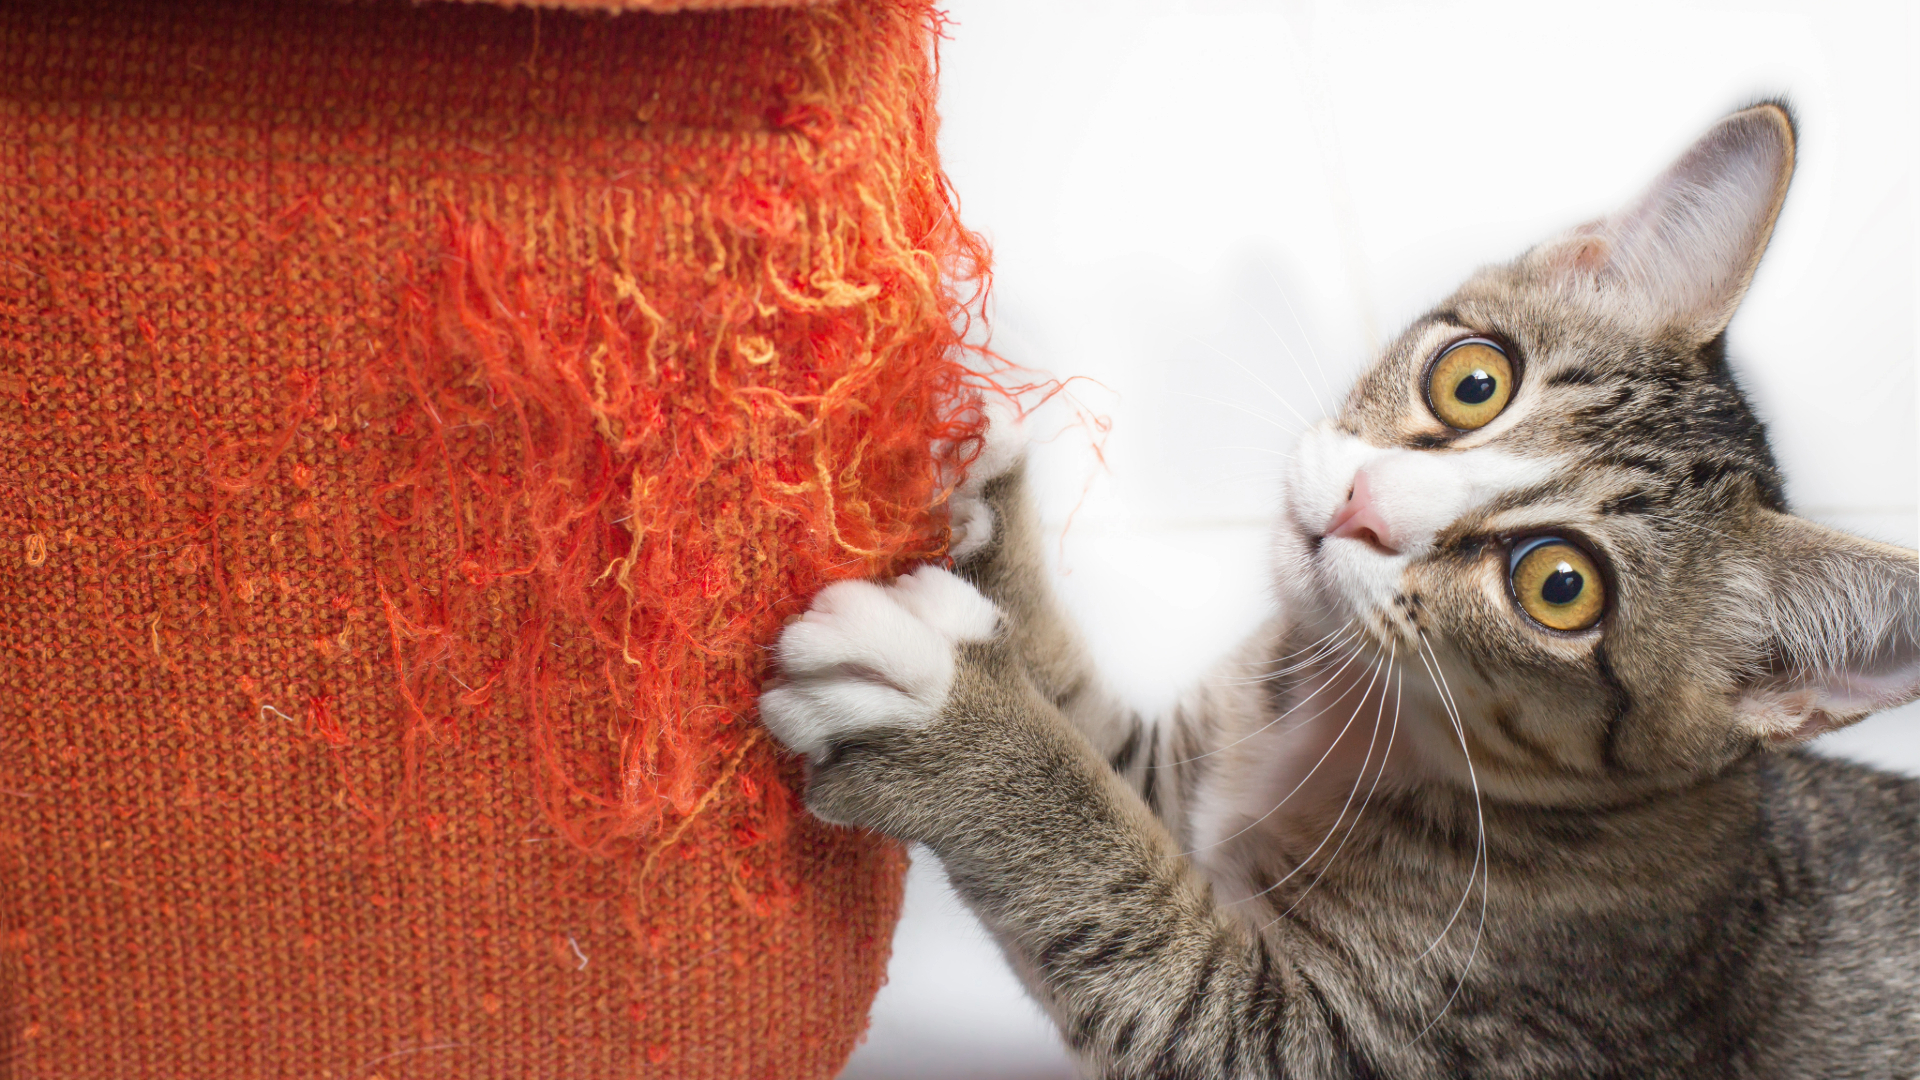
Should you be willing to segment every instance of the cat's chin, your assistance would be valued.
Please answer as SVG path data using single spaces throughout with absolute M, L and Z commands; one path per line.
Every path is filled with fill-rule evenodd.
M 1282 514 L 1271 544 L 1270 562 L 1274 591 L 1282 612 L 1295 624 L 1355 622 L 1376 627 L 1390 607 L 1408 560 L 1406 556 L 1385 554 L 1361 540 L 1346 538 L 1323 538 L 1300 527 L 1288 514 Z
M 1409 556 L 1384 553 L 1365 541 L 1353 538 L 1329 537 L 1321 541 L 1315 554 L 1318 575 L 1326 582 L 1325 591 L 1338 608 L 1365 623 L 1373 624 L 1382 613 L 1389 611 L 1409 561 Z

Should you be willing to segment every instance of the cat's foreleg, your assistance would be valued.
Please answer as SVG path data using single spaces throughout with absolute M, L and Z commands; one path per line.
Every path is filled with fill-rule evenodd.
M 1003 410 L 991 410 L 986 446 L 952 500 L 955 571 L 1005 612 L 1004 641 L 1036 690 L 1088 739 L 1096 752 L 1176 828 L 1190 771 L 1175 764 L 1193 760 L 1207 749 L 1203 695 L 1193 694 L 1171 716 L 1149 717 L 1128 706 L 1104 681 L 1078 629 L 1052 588 L 1038 511 L 1029 489 L 1023 438 L 1016 422 Z
M 824 589 L 808 614 L 785 629 L 776 649 L 782 676 L 761 698 L 761 714 L 777 738 L 810 757 L 807 803 L 819 816 L 924 843 L 943 860 L 958 892 L 992 930 L 1031 989 L 1053 1014 L 1070 1046 L 1097 1075 L 1229 1077 L 1324 1074 L 1335 1050 L 1327 1003 L 1310 939 L 1295 942 L 1284 927 L 1264 938 L 1220 911 L 1168 832 L 1030 677 L 1015 645 L 1011 623 L 971 585 L 946 571 L 925 567 L 889 585 L 850 581 Z
M 1029 491 L 1024 436 L 1009 413 L 990 409 L 986 446 L 951 499 L 954 570 L 1006 613 L 1005 640 L 1037 689 L 1081 730 L 1104 757 L 1114 755 L 1139 730 L 1140 720 L 1106 687 L 1076 626 L 1055 595 L 1045 555 L 1038 511 Z

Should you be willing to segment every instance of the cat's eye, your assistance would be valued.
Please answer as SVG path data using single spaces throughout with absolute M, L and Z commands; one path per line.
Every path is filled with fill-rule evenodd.
M 1500 414 L 1512 398 L 1514 379 L 1513 366 L 1504 350 L 1492 341 L 1481 338 L 1469 338 L 1452 345 L 1431 363 L 1427 377 L 1426 394 L 1434 415 L 1444 423 L 1458 430 L 1471 431 L 1484 426 Z
M 1572 543 L 1556 537 L 1530 539 L 1515 546 L 1510 562 L 1510 578 L 1514 596 L 1525 613 L 1543 626 L 1560 631 L 1586 630 L 1597 623 L 1606 609 L 1606 588 L 1598 569 L 1591 557 Z

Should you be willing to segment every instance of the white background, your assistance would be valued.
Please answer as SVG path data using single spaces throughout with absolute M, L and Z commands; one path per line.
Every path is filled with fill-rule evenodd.
M 1911 182 L 1917 44 L 1907 4 L 1834 2 L 1537 4 L 951 0 L 952 38 L 942 48 L 943 153 L 969 222 L 995 246 L 994 345 L 1011 360 L 1066 378 L 1086 411 L 1113 420 L 1102 470 L 1077 427 L 1035 451 L 1043 508 L 1056 537 L 1061 589 L 1081 618 L 1111 679 L 1146 707 L 1165 700 L 1257 621 L 1267 601 L 1262 549 L 1278 457 L 1305 421 L 1319 417 L 1374 348 L 1472 270 L 1623 202 L 1720 115 L 1764 95 L 1789 94 L 1801 121 L 1799 170 L 1768 256 L 1729 337 L 1736 368 L 1770 429 L 1798 512 L 1907 547 L 1920 542 L 1920 468 L 1916 468 L 1916 250 Z M 920 852 L 871 1034 L 844 1076 L 1035 1079 L 1072 1075 L 1055 1035 L 946 886 L 936 862 Z M 1920 774 L 1920 710 L 1909 706 L 1826 740 L 1830 750 Z

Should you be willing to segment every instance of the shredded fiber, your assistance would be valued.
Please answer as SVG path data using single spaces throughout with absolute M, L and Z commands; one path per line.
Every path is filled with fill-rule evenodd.
M 764 738 L 752 709 L 774 632 L 827 581 L 895 572 L 944 552 L 943 483 L 928 448 L 977 435 L 962 339 L 986 252 L 959 224 L 935 154 L 931 52 L 938 16 L 916 0 L 611 17 L 461 4 L 30 0 L 0 9 L 0 533 L 0 981 L 0 1058 L 24 1076 L 830 1077 L 846 1059 L 884 969 L 905 858 L 890 840 L 824 827 L 799 808 L 797 765 Z

